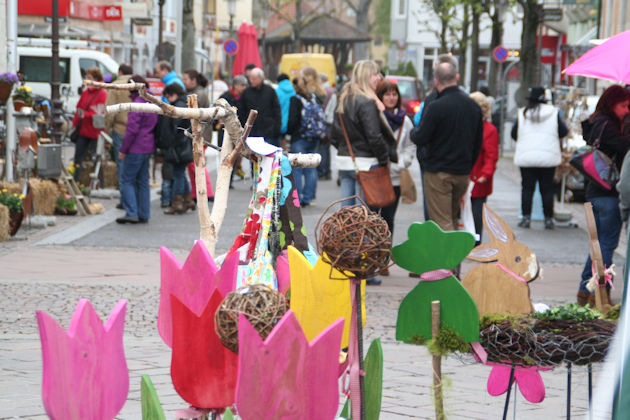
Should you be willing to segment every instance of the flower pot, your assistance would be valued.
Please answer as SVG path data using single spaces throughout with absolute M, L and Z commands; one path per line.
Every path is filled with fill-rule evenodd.
M 20 111 L 23 107 L 27 105 L 26 102 L 25 102 L 21 100 L 14 100 L 13 103 L 14 109 L 16 112 L 20 112 Z
M 55 214 L 58 215 L 64 215 L 73 216 L 77 214 L 77 209 L 71 210 L 63 208 L 56 207 L 54 211 Z
M 0 81 L 0 103 L 3 104 L 7 101 L 12 91 L 13 85 L 12 83 L 5 81 Z
M 22 211 L 17 212 L 11 211 L 9 214 L 9 232 L 10 236 L 15 236 L 21 225 L 24 216 L 24 212 Z

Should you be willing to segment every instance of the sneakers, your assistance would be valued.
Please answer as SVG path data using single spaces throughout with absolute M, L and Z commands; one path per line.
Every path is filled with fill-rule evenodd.
M 522 220 L 518 223 L 518 226 L 522 228 L 530 228 L 530 225 L 531 221 L 530 216 L 523 216 Z
M 555 227 L 554 223 L 552 218 L 545 218 L 544 226 L 546 230 L 553 230 Z

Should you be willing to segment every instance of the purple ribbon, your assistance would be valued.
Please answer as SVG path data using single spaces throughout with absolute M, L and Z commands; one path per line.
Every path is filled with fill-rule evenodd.
M 446 269 L 436 269 L 438 270 L 434 270 L 426 272 L 420 275 L 421 282 L 422 281 L 436 281 L 444 279 L 449 277 L 453 275 L 453 271 Z

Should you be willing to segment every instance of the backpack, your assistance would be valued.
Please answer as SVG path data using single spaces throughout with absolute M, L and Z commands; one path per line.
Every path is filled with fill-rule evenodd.
M 321 106 L 317 102 L 313 94 L 308 100 L 298 95 L 303 105 L 301 113 L 301 117 L 300 126 L 298 132 L 298 138 L 304 139 L 308 141 L 320 141 L 326 134 L 326 122 L 324 113 Z

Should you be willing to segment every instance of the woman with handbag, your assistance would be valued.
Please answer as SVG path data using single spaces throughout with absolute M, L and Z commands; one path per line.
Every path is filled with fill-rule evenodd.
M 126 212 L 125 216 L 117 219 L 117 223 L 147 223 L 150 217 L 150 197 L 149 174 L 150 159 L 155 149 L 155 143 L 154 130 L 158 120 L 158 114 L 139 112 L 129 112 L 125 133 L 119 152 L 119 159 L 124 162 L 121 175 L 121 185 L 122 205 Z M 138 90 L 130 91 L 130 97 L 133 103 L 148 103 L 145 99 L 139 95 Z M 143 84 L 148 87 L 147 81 L 141 75 L 133 75 L 128 81 Z
M 483 205 L 486 201 L 488 196 L 492 193 L 493 181 L 493 175 L 496 169 L 496 165 L 499 155 L 499 143 L 498 132 L 496 128 L 489 120 L 491 117 L 491 106 L 486 96 L 480 92 L 474 92 L 469 95 L 480 107 L 482 111 L 483 121 L 483 139 L 482 148 L 476 162 L 471 171 L 470 178 L 474 185 L 471 194 L 471 207 L 473 215 L 475 230 L 478 235 L 477 246 L 481 243 L 483 228 Z
M 398 163 L 392 163 L 389 165 L 390 175 L 396 198 L 394 203 L 381 209 L 381 216 L 387 223 L 390 231 L 393 236 L 395 215 L 401 196 L 401 182 L 414 182 L 408 174 L 408 169 L 411 165 L 415 157 L 416 149 L 415 144 L 411 142 L 410 133 L 413 127 L 413 123 L 406 115 L 405 109 L 401 107 L 401 98 L 399 89 L 397 85 L 388 80 L 383 80 L 379 85 L 376 92 L 378 97 L 385 107 L 384 114 L 390 127 L 392 130 L 396 139 L 396 149 L 398 157 Z
M 338 149 L 336 160 L 340 180 L 342 197 L 350 197 L 361 193 L 361 188 L 357 181 L 356 172 L 366 172 L 376 168 L 386 168 L 389 162 L 398 162 L 396 150 L 396 140 L 382 112 L 385 108 L 376 95 L 376 88 L 382 77 L 377 64 L 370 60 L 362 60 L 357 62 L 353 68 L 351 79 L 344 86 L 339 96 L 337 110 L 333 124 L 331 135 L 331 143 Z M 344 200 L 342 205 L 347 206 L 356 204 L 354 199 Z M 393 186 L 390 191 L 393 197 Z M 387 205 L 393 203 L 393 198 Z
M 544 87 L 537 86 L 531 88 L 527 100 L 527 105 L 523 108 L 519 109 L 517 119 L 511 131 L 511 136 L 517 142 L 514 154 L 514 164 L 520 168 L 522 181 L 521 205 L 522 219 L 517 226 L 524 228 L 530 228 L 533 195 L 537 181 L 539 186 L 542 197 L 545 222 L 545 229 L 553 229 L 553 202 L 554 198 L 553 181 L 556 167 L 561 163 L 561 138 L 567 135 L 568 129 L 561 119 L 557 108 L 552 105 L 546 103 Z
M 168 215 L 183 214 L 189 209 L 194 210 L 196 205 L 191 196 L 191 188 L 186 176 L 186 166 L 193 161 L 192 140 L 184 134 L 192 127 L 189 119 L 160 116 L 158 133 L 158 147 L 163 150 L 163 159 L 173 165 L 173 196 L 170 207 L 163 212 Z M 171 105 L 177 107 L 187 107 L 186 95 L 182 87 L 176 83 L 172 83 L 164 88 L 163 94 Z
M 630 147 L 630 136 L 622 134 L 622 122 L 629 112 L 630 92 L 619 85 L 613 85 L 606 89 L 601 96 L 596 106 L 595 112 L 586 120 L 582 122 L 583 136 L 587 143 L 596 147 L 611 159 L 618 170 L 620 169 L 624 158 Z M 585 197 L 592 205 L 603 262 L 606 268 L 611 267 L 613 254 L 618 244 L 622 223 L 619 205 L 619 196 L 614 184 L 610 190 L 605 188 L 595 181 L 586 178 Z M 585 287 L 592 276 L 592 262 L 589 254 L 582 273 L 577 296 L 577 304 L 584 305 L 590 302 L 594 305 L 594 295 Z
M 77 109 L 73 121 L 73 126 L 77 135 L 73 135 L 73 142 L 76 138 L 75 145 L 74 166 L 75 164 L 74 180 L 79 181 L 82 168 L 82 163 L 86 154 L 95 155 L 98 136 L 101 130 L 93 127 L 92 117 L 97 114 L 97 106 L 100 104 L 105 105 L 107 97 L 107 90 L 95 87 L 90 87 L 84 89 L 77 104 Z M 86 70 L 86 79 L 93 81 L 102 82 L 104 78 L 101 71 L 97 66 Z

